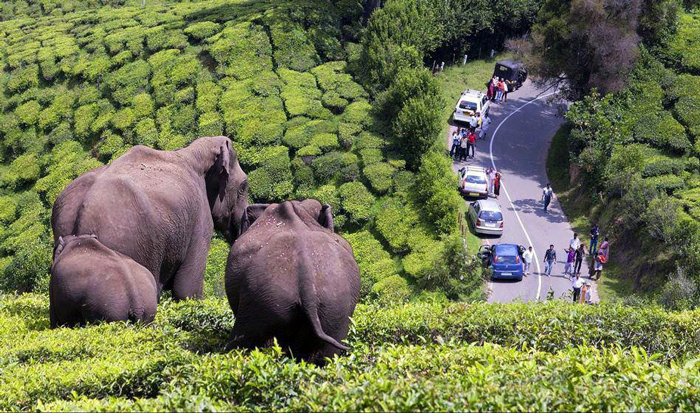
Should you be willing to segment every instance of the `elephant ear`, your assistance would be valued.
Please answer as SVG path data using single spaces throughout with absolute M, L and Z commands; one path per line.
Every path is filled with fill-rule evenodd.
M 328 229 L 332 232 L 334 232 L 334 226 L 333 217 L 331 211 L 331 206 L 328 204 L 324 204 L 319 215 L 318 220 L 319 224 L 324 227 Z
M 215 162 L 219 185 L 218 192 L 220 200 L 223 200 L 225 195 L 230 173 L 230 160 L 233 155 L 233 151 L 230 142 L 227 138 L 226 142 L 221 144 L 218 149 Z
M 54 262 L 59 255 L 60 255 L 63 250 L 65 246 L 65 241 L 62 236 L 59 236 L 57 245 L 56 246 L 54 250 L 54 258 L 53 256 Z
M 253 204 L 247 206 L 246 210 L 242 218 L 240 227 L 241 229 L 240 233 L 243 234 L 260 216 L 270 204 Z

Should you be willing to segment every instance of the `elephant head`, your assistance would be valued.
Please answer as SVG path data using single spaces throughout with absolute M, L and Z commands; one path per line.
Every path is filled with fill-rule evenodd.
M 308 215 L 311 219 L 315 220 L 318 224 L 332 232 L 334 231 L 334 225 L 331 210 L 331 206 L 327 204 L 322 204 L 318 201 L 314 199 L 307 199 L 303 201 L 291 201 L 294 208 L 295 213 L 301 216 Z M 241 225 L 241 234 L 247 230 L 261 215 L 265 210 L 272 205 L 279 205 L 277 204 L 252 204 L 247 207 Z
M 241 233 L 241 224 L 244 219 L 246 209 L 248 205 L 248 182 L 246 173 L 242 170 L 238 161 L 236 152 L 229 138 L 222 136 L 200 138 L 182 151 L 193 148 L 188 152 L 196 164 L 196 169 L 203 171 L 205 176 L 207 195 L 215 228 L 223 234 L 229 242 L 234 241 Z

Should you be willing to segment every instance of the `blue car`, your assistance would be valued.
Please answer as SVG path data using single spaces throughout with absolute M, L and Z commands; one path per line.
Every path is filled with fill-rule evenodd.
M 513 244 L 498 244 L 490 246 L 485 245 L 480 248 L 479 255 L 485 267 L 490 270 L 492 279 L 499 279 L 522 280 L 523 274 L 522 252 L 524 251 L 524 247 Z

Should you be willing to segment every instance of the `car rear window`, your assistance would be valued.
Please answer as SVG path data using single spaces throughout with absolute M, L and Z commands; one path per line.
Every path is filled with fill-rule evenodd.
M 517 258 L 516 256 L 504 255 L 506 256 L 501 255 L 497 255 L 495 260 L 493 261 L 500 264 L 517 264 L 518 262 Z
M 477 111 L 477 104 L 476 102 L 464 101 L 460 101 L 459 105 L 460 109 L 467 110 Z
M 518 255 L 518 253 L 516 247 L 512 245 L 498 245 L 496 248 L 496 255 L 503 256 L 510 256 L 514 257 Z
M 481 211 L 479 215 L 479 219 L 480 218 L 487 221 L 501 221 L 503 218 L 501 212 L 493 211 Z
M 466 177 L 466 181 L 467 183 L 476 184 L 486 184 L 486 181 L 484 177 L 477 175 L 467 175 Z

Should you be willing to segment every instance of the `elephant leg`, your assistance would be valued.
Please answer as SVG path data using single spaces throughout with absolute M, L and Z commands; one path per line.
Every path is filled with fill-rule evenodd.
M 269 336 L 267 333 L 267 329 L 260 323 L 252 322 L 249 320 L 237 318 L 230 336 L 229 343 L 226 350 L 230 350 L 234 348 L 243 348 L 252 349 L 256 347 L 264 347 L 269 340 Z
M 188 251 L 187 256 L 173 277 L 173 288 L 172 286 L 173 297 L 177 300 L 182 300 L 194 298 L 198 299 L 203 297 L 203 279 L 206 266 L 207 253 L 209 245 L 209 242 L 200 241 L 195 244 L 191 245 Z

